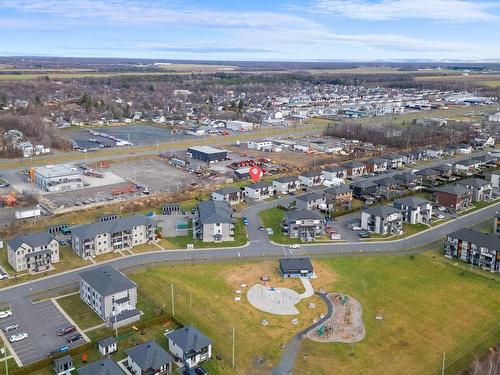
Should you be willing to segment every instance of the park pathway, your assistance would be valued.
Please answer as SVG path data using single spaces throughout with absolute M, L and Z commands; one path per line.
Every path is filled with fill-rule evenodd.
M 279 364 L 272 370 L 272 375 L 289 375 L 293 374 L 293 370 L 300 348 L 300 344 L 309 332 L 317 328 L 333 316 L 334 312 L 334 307 L 332 302 L 331 302 L 326 294 L 315 292 L 315 295 L 319 296 L 326 304 L 328 308 L 328 311 L 325 317 L 292 337 L 292 338 L 283 351 Z

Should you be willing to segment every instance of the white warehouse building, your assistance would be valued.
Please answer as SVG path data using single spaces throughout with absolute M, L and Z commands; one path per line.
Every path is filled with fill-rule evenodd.
M 229 120 L 228 122 L 227 120 L 226 128 L 231 130 L 238 131 L 250 131 L 254 129 L 254 125 L 253 123 L 236 120 Z

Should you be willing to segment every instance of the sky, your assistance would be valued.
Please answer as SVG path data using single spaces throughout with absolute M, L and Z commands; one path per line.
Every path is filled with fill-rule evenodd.
M 424 60 L 500 60 L 500 1 L 444 0 L 215 0 L 208 1 L 190 0 L 0 0 L 0 56 L 11 56 L 125 57 L 134 58 L 212 60 L 355 61 L 426 59 Z

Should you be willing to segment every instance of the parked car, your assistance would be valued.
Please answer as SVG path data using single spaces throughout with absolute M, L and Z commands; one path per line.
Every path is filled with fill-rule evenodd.
M 300 245 L 298 244 L 292 244 L 288 247 L 291 249 L 299 249 L 300 247 Z
M 3 331 L 6 333 L 17 329 L 19 328 L 19 325 L 17 324 L 14 324 L 4 327 Z
M 201 375 L 208 375 L 208 371 L 202 367 L 198 367 L 196 370 L 196 374 Z
M 439 219 L 444 219 L 445 217 L 446 216 L 442 214 L 438 214 L 437 217 Z
M 370 238 L 370 234 L 367 232 L 363 232 L 365 231 L 361 232 L 360 231 L 359 236 L 361 238 Z
M 264 230 L 264 226 L 260 225 L 262 226 L 259 226 L 259 230 L 262 231 Z
M 9 338 L 9 342 L 13 343 L 16 342 L 21 341 L 29 337 L 27 333 L 18 333 L 13 335 Z
M 2 319 L 7 317 L 12 316 L 12 311 L 10 310 L 6 310 L 4 311 L 0 311 L 0 318 Z
M 72 343 L 80 340 L 84 337 L 79 333 L 76 334 L 71 336 L 67 339 L 68 344 L 69 343 Z
M 445 208 L 446 207 L 440 206 L 438 208 L 439 211 L 444 211 L 447 209 Z
M 336 233 L 332 233 L 330 236 L 330 239 L 333 240 L 341 240 L 342 238 L 340 234 Z
M 354 231 L 359 231 L 363 230 L 363 228 L 359 226 L 355 226 L 357 225 L 353 226 L 350 228 Z
M 63 336 L 76 331 L 76 327 L 73 325 L 65 327 L 61 329 L 57 332 L 58 337 L 59 336 Z
M 248 224 L 248 218 L 247 217 L 243 217 L 242 220 L 243 223 L 246 227 Z
M 0 280 L 7 279 L 8 279 L 8 274 L 4 271 L 1 269 L 0 270 Z
M 196 370 L 190 369 L 185 369 L 182 374 L 185 375 L 196 375 L 198 374 L 194 371 Z

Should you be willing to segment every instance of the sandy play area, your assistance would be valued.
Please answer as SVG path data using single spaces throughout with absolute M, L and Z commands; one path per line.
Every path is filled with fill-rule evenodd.
M 362 317 L 362 307 L 360 303 L 352 297 L 339 293 L 329 293 L 328 297 L 332 302 L 334 306 L 334 313 L 332 318 L 328 320 L 320 327 L 309 332 L 307 337 L 314 341 L 323 342 L 330 342 L 353 343 L 358 342 L 364 339 L 366 334 Z

